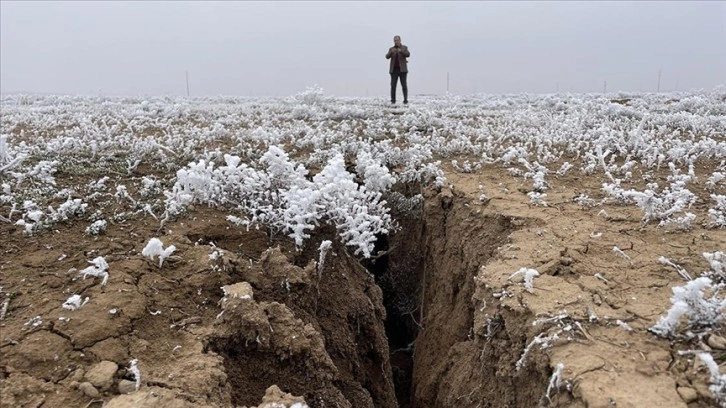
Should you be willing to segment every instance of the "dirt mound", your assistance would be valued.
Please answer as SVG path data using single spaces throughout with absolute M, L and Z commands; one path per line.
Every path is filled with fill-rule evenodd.
M 112 227 L 100 238 L 87 237 L 71 225 L 60 234 L 45 234 L 30 238 L 23 237 L 15 227 L 3 225 L 5 259 L 2 266 L 2 290 L 10 299 L 2 324 L 2 406 L 101 406 L 162 406 L 167 407 L 256 405 L 272 384 L 302 397 L 315 407 L 322 403 L 340 406 L 396 406 L 383 324 L 385 317 L 381 294 L 369 272 L 334 246 L 321 267 L 303 253 L 296 253 L 288 241 L 271 241 L 264 233 L 230 228 L 221 212 L 201 210 L 158 231 L 156 224 L 144 222 Z M 175 245 L 176 251 L 161 265 L 139 254 L 151 237 L 160 237 L 165 246 Z M 108 262 L 108 283 L 103 286 L 101 278 L 83 278 L 79 271 L 98 255 Z M 74 293 L 88 300 L 75 310 L 67 310 L 62 304 Z M 132 368 L 131 359 L 136 360 L 140 378 Z

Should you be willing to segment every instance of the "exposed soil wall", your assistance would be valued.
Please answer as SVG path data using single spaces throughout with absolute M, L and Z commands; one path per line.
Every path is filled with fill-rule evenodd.
M 271 385 L 304 398 L 310 406 L 395 407 L 396 403 L 384 325 L 386 316 L 381 292 L 369 271 L 334 244 L 321 268 L 316 267 L 317 251 L 296 252 L 286 240 L 270 242 L 265 233 L 230 228 L 222 213 L 205 210 L 167 226 L 161 237 L 165 245 L 175 245 L 178 251 L 160 267 L 138 254 L 146 239 L 129 239 L 129 233 L 155 235 L 149 226 L 135 226 L 129 231 L 122 227 L 99 241 L 77 234 L 77 241 L 44 235 L 29 241 L 3 226 L 9 238 L 37 251 L 9 251 L 10 260 L 3 269 L 3 290 L 14 294 L 2 325 L 2 395 L 0 405 L 9 407 L 30 406 L 99 406 L 106 402 L 120 406 L 157 406 L 163 400 L 174 406 L 255 406 Z M 86 264 L 87 251 L 107 257 L 110 267 L 109 283 L 102 287 L 100 279 L 81 279 L 72 267 Z M 82 307 L 72 312 L 61 307 L 70 292 L 91 299 Z M 128 363 L 135 357 L 141 372 L 141 387 L 135 392 Z M 250 298 L 239 299 L 221 290 L 246 285 Z M 92 375 L 96 367 L 106 367 L 101 380 Z M 157 395 L 149 400 L 132 396 L 137 393 Z M 23 324 L 39 314 L 36 326 Z
M 712 230 L 667 236 L 653 226 L 642 227 L 637 209 L 617 208 L 618 224 L 574 205 L 571 190 L 551 191 L 551 201 L 569 204 L 534 209 L 517 196 L 518 182 L 503 174 L 451 175 L 455 189 L 428 190 L 421 208 L 394 214 L 402 228 L 379 240 L 375 258 L 361 263 L 335 243 L 320 265 L 320 242 L 333 239 L 335 231 L 321 228 L 301 252 L 286 238 L 231 226 L 224 212 L 199 208 L 159 230 L 156 222 L 147 218 L 111 226 L 102 238 L 83 235 L 83 224 L 58 226 L 60 233 L 25 237 L 16 226 L 2 224 L 2 290 L 9 302 L 0 326 L 0 407 L 217 407 L 256 406 L 262 401 L 305 401 L 312 407 L 599 407 L 616 406 L 714 407 L 707 372 L 696 360 L 679 357 L 677 351 L 693 345 L 668 343 L 646 331 L 669 307 L 670 288 L 681 283 L 677 274 L 653 261 L 660 255 L 668 256 L 694 272 L 706 267 L 697 254 L 726 247 L 726 233 Z M 155 235 L 178 250 L 161 266 L 139 254 L 146 242 Z M 109 262 L 109 284 L 102 286 L 100 278 L 82 278 L 77 271 L 98 255 Z M 529 290 L 514 272 L 523 267 L 536 268 L 540 273 Z M 90 298 L 81 308 L 71 311 L 61 307 L 71 293 Z M 720 351 L 723 328 L 702 340 Z M 136 358 L 141 374 L 138 391 L 129 361 Z M 631 260 L 620 259 L 611 252 L 614 245 L 627 250 Z M 562 365 L 560 382 L 549 382 L 558 364 Z

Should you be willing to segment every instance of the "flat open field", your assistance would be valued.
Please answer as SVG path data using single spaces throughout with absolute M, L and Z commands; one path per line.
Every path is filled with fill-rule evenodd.
M 645 407 L 726 407 L 726 93 L 722 90 L 695 93 L 580 95 L 522 95 L 413 98 L 409 107 L 390 107 L 381 100 L 334 98 L 314 88 L 289 98 L 142 98 L 5 95 L 0 105 L 0 406 L 5 407 Z

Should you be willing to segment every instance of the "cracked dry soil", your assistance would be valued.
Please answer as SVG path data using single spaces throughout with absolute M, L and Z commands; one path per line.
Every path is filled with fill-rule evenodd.
M 608 206 L 609 219 L 598 216 L 599 208 L 583 209 L 571 201 L 582 192 L 600 199 L 599 179 L 572 175 L 560 179 L 548 193 L 549 207 L 531 207 L 522 188 L 526 183 L 507 174 L 504 168 L 488 167 L 472 174 L 446 173 L 454 189 L 424 190 L 425 200 L 418 214 L 395 214 L 402 228 L 379 242 L 380 258 L 360 262 L 335 243 L 322 268 L 316 266 L 320 242 L 334 239 L 334 229 L 323 228 L 298 252 L 290 240 L 232 226 L 223 211 L 197 208 L 160 230 L 154 219 L 142 218 L 110 226 L 104 236 L 85 237 L 83 221 L 55 226 L 57 231 L 26 238 L 16 225 L 0 224 L 0 287 L 8 308 L 0 323 L 0 407 L 221 407 L 250 406 L 275 401 L 289 404 L 303 400 L 312 407 L 649 407 L 713 407 L 706 370 L 692 358 L 678 356 L 676 351 L 694 348 L 694 344 L 670 343 L 646 331 L 670 306 L 671 287 L 683 284 L 674 270 L 655 262 L 659 256 L 670 257 L 695 275 L 708 267 L 700 253 L 726 249 L 726 231 L 698 227 L 688 232 L 670 232 L 642 222 L 639 208 Z M 178 249 L 161 267 L 139 254 L 152 236 Z M 95 256 L 104 256 L 110 267 L 108 284 L 78 274 Z M 512 273 L 523 266 L 540 271 L 531 294 Z M 538 334 L 562 333 L 550 348 L 533 347 L 522 359 L 525 348 Z M 74 312 L 60 307 L 72 293 L 90 300 Z M 547 391 L 549 378 L 558 364 L 563 364 L 561 387 Z M 142 380 L 138 391 L 128 364 L 137 358 Z M 710 342 L 716 361 L 723 365 L 726 352 L 716 340 Z M 631 257 L 629 261 L 611 252 L 616 245 Z M 223 254 L 212 260 L 215 245 Z M 483 192 L 490 199 L 478 201 Z

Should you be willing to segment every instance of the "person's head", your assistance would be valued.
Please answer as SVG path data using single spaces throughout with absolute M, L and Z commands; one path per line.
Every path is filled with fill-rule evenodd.
M 401 39 L 399 35 L 395 35 L 393 39 L 394 41 L 394 45 L 396 46 L 400 46 L 401 44 Z

